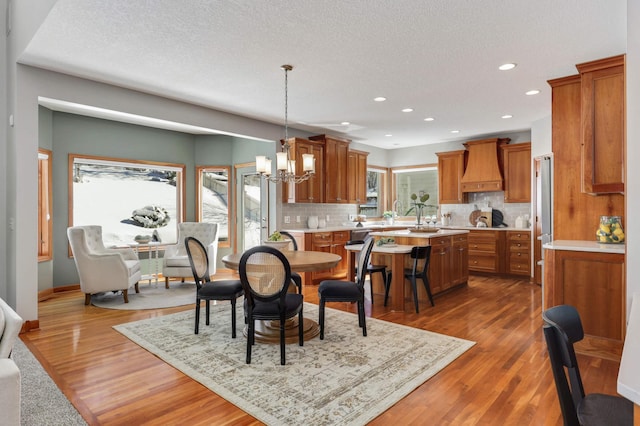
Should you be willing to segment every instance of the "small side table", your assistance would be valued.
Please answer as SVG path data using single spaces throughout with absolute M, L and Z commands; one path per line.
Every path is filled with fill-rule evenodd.
M 159 253 L 162 248 L 164 248 L 165 243 L 157 242 L 139 243 L 136 242 L 128 244 L 134 251 L 140 260 L 140 250 L 146 248 L 149 254 L 148 260 L 149 262 L 149 274 L 142 274 L 141 280 L 148 280 L 150 286 L 153 280 L 157 287 L 161 267 L 159 259 Z

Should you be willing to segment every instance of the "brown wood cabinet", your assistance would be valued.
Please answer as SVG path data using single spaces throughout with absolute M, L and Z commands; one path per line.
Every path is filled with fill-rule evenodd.
M 468 234 L 452 235 L 451 260 L 451 286 L 454 286 L 468 282 L 469 271 L 468 248 Z
M 348 152 L 347 173 L 348 189 L 347 187 L 348 202 L 354 204 L 365 204 L 367 200 L 367 159 L 368 153 L 363 151 L 349 150 Z
M 431 250 L 429 272 L 428 274 L 432 293 L 439 293 L 453 286 L 451 279 L 452 273 L 451 268 L 452 266 L 451 237 L 437 237 L 435 238 L 430 238 Z
M 626 310 L 625 261 L 624 254 L 617 254 L 564 250 L 550 250 L 545 250 L 544 281 L 545 288 L 543 309 L 562 304 L 567 304 L 575 306 L 581 317 L 586 338 L 576 345 L 576 351 L 619 361 L 625 336 Z
M 580 73 L 581 83 L 581 92 L 582 150 L 581 154 L 582 170 L 582 191 L 590 194 L 623 193 L 625 172 L 624 167 L 625 123 L 625 76 L 624 71 L 625 55 L 618 56 L 576 65 Z
M 324 199 L 324 147 L 322 143 L 300 138 L 290 138 L 289 141 L 291 157 L 296 160 L 296 175 L 303 175 L 303 165 L 302 154 L 313 154 L 315 159 L 315 175 L 308 180 L 297 184 L 293 183 L 283 186 L 282 196 L 283 202 L 290 203 L 322 203 Z
M 507 247 L 507 268 L 506 272 L 510 274 L 531 276 L 531 258 L 530 254 L 531 250 L 531 232 L 525 231 L 506 231 Z
M 305 283 L 309 283 L 316 284 L 325 279 L 345 279 L 347 276 L 347 253 L 344 246 L 350 240 L 350 231 L 346 230 L 345 231 L 321 232 L 305 233 L 305 243 L 303 249 L 306 250 L 326 252 L 339 255 L 342 259 L 339 264 L 329 270 L 306 273 L 305 278 Z
M 310 136 L 311 140 L 323 142 L 324 146 L 325 179 L 324 186 L 324 202 L 329 203 L 348 203 L 348 180 L 347 175 L 348 161 L 349 141 L 326 135 Z
M 465 156 L 466 150 L 458 150 L 449 152 L 435 153 L 438 157 L 438 190 L 439 204 L 459 204 L 467 202 L 467 194 L 463 193 L 461 180 L 464 174 L 465 160 Z
M 469 271 L 493 273 L 504 273 L 504 250 L 505 232 L 501 231 L 481 230 L 470 230 L 468 237 L 468 244 L 469 250 L 468 254 L 469 264 Z
M 504 178 L 504 202 L 509 203 L 529 203 L 531 200 L 531 172 L 532 168 L 531 157 L 531 142 L 508 145 L 501 146 L 503 156 Z

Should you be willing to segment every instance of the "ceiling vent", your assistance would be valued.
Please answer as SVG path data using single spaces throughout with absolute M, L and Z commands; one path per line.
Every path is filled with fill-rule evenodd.
M 501 163 L 499 156 L 501 145 L 509 143 L 510 138 L 493 138 L 491 139 L 477 140 L 464 143 L 468 156 L 465 171 L 461 181 L 463 192 L 479 192 L 502 191 L 504 186 Z

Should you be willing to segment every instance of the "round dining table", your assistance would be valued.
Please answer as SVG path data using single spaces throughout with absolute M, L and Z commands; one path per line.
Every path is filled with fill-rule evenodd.
M 332 253 L 313 251 L 296 251 L 282 250 L 288 261 L 293 272 L 309 272 L 325 270 L 333 268 L 342 260 L 341 256 Z M 255 338 L 257 342 L 272 343 L 279 343 L 280 340 L 279 321 L 257 321 L 255 329 Z M 298 341 L 298 319 L 295 317 L 285 321 L 285 339 L 286 343 L 294 343 Z M 317 321 L 307 318 L 303 318 L 304 341 L 309 340 L 319 335 L 320 330 Z M 242 253 L 232 253 L 234 254 L 225 255 L 222 259 L 223 264 L 230 269 L 239 270 L 239 266 Z M 247 327 L 245 327 L 244 334 L 247 335 Z

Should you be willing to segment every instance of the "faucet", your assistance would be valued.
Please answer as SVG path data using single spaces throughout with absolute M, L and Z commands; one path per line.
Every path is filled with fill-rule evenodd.
M 397 199 L 393 202 L 392 206 L 392 210 L 394 214 L 394 218 L 398 217 L 397 206 L 398 208 L 399 200 Z

